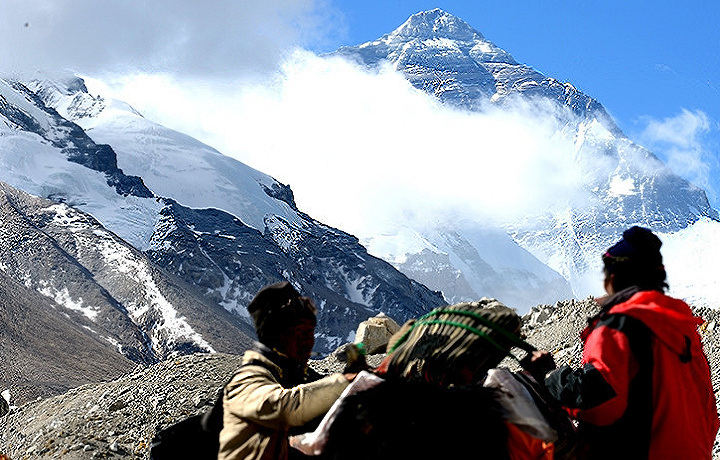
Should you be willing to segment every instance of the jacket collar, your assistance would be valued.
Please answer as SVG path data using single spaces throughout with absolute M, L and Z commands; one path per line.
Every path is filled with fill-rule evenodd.
M 260 342 L 255 342 L 253 349 L 277 367 L 280 372 L 280 383 L 285 387 L 290 387 L 307 382 L 307 365 L 303 365 L 290 358 L 274 349 L 272 349 Z
M 622 303 L 628 300 L 638 292 L 643 290 L 638 286 L 632 286 L 612 294 L 596 300 L 602 308 L 599 312 L 588 318 L 588 325 L 585 331 L 580 335 L 584 338 L 595 325 L 604 315 L 608 314 L 609 310 L 614 306 Z

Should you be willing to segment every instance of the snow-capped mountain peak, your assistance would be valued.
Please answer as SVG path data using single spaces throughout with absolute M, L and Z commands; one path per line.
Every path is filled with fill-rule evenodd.
M 625 136 L 598 101 L 580 91 L 573 85 L 544 75 L 527 65 L 517 63 L 510 55 L 493 44 L 466 23 L 440 10 L 436 9 L 415 14 L 396 30 L 380 39 L 357 46 L 340 48 L 335 54 L 374 68 L 387 61 L 416 88 L 437 97 L 443 103 L 472 112 L 487 113 L 489 107 L 532 119 L 540 111 L 545 122 L 554 124 L 552 137 L 569 146 L 566 156 L 556 160 L 574 167 L 573 180 L 578 180 L 578 187 L 562 206 L 552 206 L 553 210 L 521 218 L 504 226 L 519 245 L 571 283 L 575 295 L 584 297 L 603 289 L 598 278 L 600 260 L 598 255 L 630 225 L 641 224 L 661 233 L 677 232 L 705 219 L 718 222 L 718 212 L 711 207 L 703 191 L 675 174 L 654 155 Z M 409 276 L 421 277 L 427 285 L 446 293 L 455 288 L 469 293 L 468 283 L 456 284 L 460 274 L 477 280 L 470 267 L 482 267 L 476 254 L 485 254 L 468 226 L 448 232 L 440 229 L 432 235 L 425 230 L 418 231 L 425 246 L 396 263 Z M 414 229 L 395 232 L 395 248 L 391 237 L 367 239 L 371 249 L 391 254 L 399 261 L 398 253 L 409 246 L 402 235 L 412 235 Z M 486 155 L 481 141 L 468 147 L 469 155 Z M 530 300 L 541 301 L 541 292 L 556 296 L 561 290 L 540 289 Z M 445 279 L 431 281 L 425 274 L 446 270 Z M 511 298 L 518 293 L 518 288 L 501 294 Z M 483 221 L 476 225 L 482 231 Z
M 171 197 L 180 204 L 196 208 L 207 208 L 218 207 L 234 215 L 251 227 L 263 231 L 266 214 L 278 215 L 298 225 L 302 220 L 297 213 L 291 190 L 271 177 L 220 153 L 215 149 L 189 136 L 167 128 L 145 118 L 126 103 L 90 95 L 84 85 L 77 84 L 73 85 L 74 90 L 63 88 L 61 83 L 49 81 L 34 82 L 32 86 L 47 104 L 88 132 L 96 142 L 111 145 L 117 154 L 118 167 L 128 174 L 142 176 L 144 183 L 158 196 Z
M 407 21 L 387 36 L 390 41 L 437 39 L 447 39 L 465 41 L 485 40 L 483 35 L 461 19 L 454 16 L 438 8 L 432 10 L 420 12 L 411 16 Z

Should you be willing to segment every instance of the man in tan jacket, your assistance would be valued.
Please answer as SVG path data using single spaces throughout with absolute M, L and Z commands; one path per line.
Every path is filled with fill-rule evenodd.
M 260 290 L 248 306 L 248 310 L 254 321 L 259 342 L 244 354 L 242 366 L 224 390 L 224 424 L 220 436 L 219 460 L 262 459 L 287 459 L 296 453 L 290 449 L 288 438 L 290 428 L 303 425 L 324 414 L 339 396 L 356 374 L 335 374 L 313 381 L 307 365 L 314 345 L 314 332 L 316 324 L 316 309 L 311 299 L 301 296 L 287 281 L 267 286 Z

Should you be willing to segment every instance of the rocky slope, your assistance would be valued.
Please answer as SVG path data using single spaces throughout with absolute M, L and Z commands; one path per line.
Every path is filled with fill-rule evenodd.
M 120 377 L 133 369 L 135 364 L 116 350 L 115 346 L 89 330 L 90 321 L 74 321 L 68 318 L 64 308 L 24 285 L 15 282 L 0 270 L 0 391 L 10 389 L 16 403 L 31 401 L 39 397 L 53 396 L 84 384 Z
M 201 411 L 210 405 L 218 388 L 230 377 L 240 361 L 239 355 L 217 354 L 196 354 L 173 359 L 148 367 L 138 366 L 134 371 L 118 379 L 106 383 L 90 385 L 73 389 L 62 395 L 36 401 L 14 409 L 6 416 L 0 429 L 0 451 L 8 453 L 13 460 L 35 458 L 46 459 L 55 458 L 78 459 L 105 458 L 148 458 L 148 448 L 154 432 L 188 415 Z M 524 317 L 524 330 L 530 343 L 553 352 L 557 362 L 575 364 L 579 363 L 581 346 L 577 337 L 586 320 L 597 308 L 592 299 L 582 301 L 570 301 L 535 308 Z M 701 332 L 712 369 L 715 388 L 720 388 L 720 337 L 715 333 L 720 317 L 718 311 L 702 309 L 696 312 L 707 320 Z M 322 361 L 313 361 L 313 367 L 324 373 L 341 370 L 342 365 L 332 353 Z M 383 355 L 370 356 L 370 364 L 377 364 Z M 511 361 L 505 361 L 502 366 L 515 367 Z M 717 444 L 715 459 L 720 457 Z
M 55 330 L 81 330 L 90 342 L 101 341 L 118 354 L 118 359 L 148 364 L 179 354 L 203 351 L 240 352 L 251 343 L 252 329 L 219 306 L 209 303 L 190 286 L 151 261 L 148 257 L 106 229 L 90 215 L 64 204 L 33 196 L 0 182 L 0 214 L 3 224 L 0 228 L 0 271 L 7 283 L 7 294 L 26 293 L 15 297 L 16 303 L 3 305 L 4 313 L 15 329 L 15 335 L 3 335 L 3 340 L 21 348 L 36 337 L 42 337 L 47 333 L 45 329 L 28 327 L 24 322 L 11 322 L 14 316 L 24 315 L 40 324 L 52 317 Z M 53 355 L 58 364 L 77 359 L 73 347 L 84 348 L 82 342 L 74 342 L 70 346 Z M 44 337 L 45 352 L 35 355 L 44 355 L 63 340 L 61 331 L 57 337 Z M 6 363 L 6 376 L 17 361 L 10 359 Z M 94 365 L 102 369 L 106 360 L 97 360 Z M 6 377 L 0 377 L 7 384 Z

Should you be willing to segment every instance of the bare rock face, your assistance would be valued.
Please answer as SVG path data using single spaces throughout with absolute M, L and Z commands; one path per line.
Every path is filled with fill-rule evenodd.
M 384 353 L 387 345 L 390 339 L 401 327 L 391 318 L 380 312 L 380 314 L 365 321 L 360 324 L 357 330 L 354 342 L 363 344 L 367 353 L 371 354 Z

